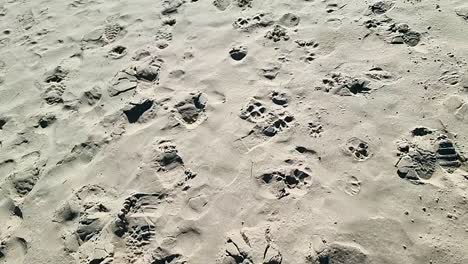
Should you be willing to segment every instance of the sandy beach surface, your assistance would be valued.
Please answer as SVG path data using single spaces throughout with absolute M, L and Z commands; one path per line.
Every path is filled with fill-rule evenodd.
M 468 264 L 468 1 L 462 0 L 67 0 L 0 0 L 0 264 L 402 264 Z

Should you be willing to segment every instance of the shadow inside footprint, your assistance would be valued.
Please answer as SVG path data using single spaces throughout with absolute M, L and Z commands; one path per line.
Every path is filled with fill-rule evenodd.
M 117 59 L 124 57 L 127 53 L 127 48 L 123 46 L 119 45 L 111 49 L 108 54 L 110 58 Z
M 239 46 L 239 47 L 232 48 L 229 52 L 231 58 L 236 61 L 240 61 L 246 57 L 247 55 L 247 48 L 243 46 Z
M 139 104 L 133 104 L 133 107 L 128 110 L 124 110 L 124 114 L 126 115 L 129 122 L 130 123 L 136 123 L 143 114 L 153 106 L 153 101 L 148 99 L 143 102 Z
M 6 125 L 7 121 L 6 119 L 1 119 L 0 117 L 0 130 L 2 130 L 5 125 Z

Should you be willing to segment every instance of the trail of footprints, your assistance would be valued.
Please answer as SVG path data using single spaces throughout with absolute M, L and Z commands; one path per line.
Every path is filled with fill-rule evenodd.
M 281 248 L 275 243 L 275 239 L 270 226 L 256 226 L 256 227 L 244 228 L 230 232 L 226 236 L 224 248 L 216 262 L 220 264 L 279 264 L 286 263 L 281 252 L 285 248 Z M 358 244 L 348 242 L 334 241 L 321 246 L 319 250 L 313 250 L 304 256 L 303 263 L 318 264 L 346 263 L 347 264 L 362 264 L 371 263 L 370 258 L 363 248 Z
M 378 89 L 385 87 L 385 85 L 389 84 L 398 80 L 398 76 L 379 67 L 375 67 L 367 71 L 355 76 L 340 72 L 332 72 L 325 76 L 320 83 L 318 83 L 315 89 L 321 91 L 341 96 L 354 96 L 367 95 Z
M 119 207 L 116 201 L 116 195 L 112 190 L 108 190 L 98 185 L 87 185 L 79 190 L 55 212 L 54 221 L 61 224 L 63 228 L 62 235 L 65 250 L 81 263 L 85 264 L 92 263 L 186 263 L 185 257 L 177 253 L 171 253 L 171 250 L 161 247 L 161 238 L 157 238 L 157 230 L 155 224 L 158 218 L 162 216 L 165 208 L 171 204 L 168 193 L 145 193 L 137 192 L 132 194 L 124 200 L 123 205 Z M 96 247 L 102 250 L 96 252 Z
M 369 19 L 364 22 L 364 26 L 377 35 L 385 41 L 391 44 L 405 44 L 409 46 L 413 47 L 419 44 L 422 38 L 422 34 L 416 31 L 412 30 L 408 24 L 404 23 L 400 23 L 394 22 L 394 20 L 384 15 L 383 16 Z
M 75 192 L 56 212 L 52 221 L 61 224 L 61 233 L 65 250 L 83 264 L 134 263 L 188 263 L 187 258 L 181 254 L 161 248 L 157 236 L 158 230 L 153 220 L 160 216 L 171 202 L 171 193 L 159 192 L 150 193 L 136 192 L 126 198 L 122 205 L 116 204 L 117 193 L 98 185 L 86 185 Z M 128 33 L 125 25 L 109 20 L 106 24 L 83 36 L 81 43 L 83 50 L 106 48 L 108 58 L 118 60 L 133 53 L 132 61 L 115 74 L 104 90 L 112 100 L 127 96 L 131 99 L 119 110 L 129 124 L 141 123 L 153 118 L 161 104 L 152 97 L 135 100 L 142 90 L 158 85 L 165 63 L 151 50 L 130 51 L 123 45 L 113 45 Z M 418 126 L 396 144 L 397 155 L 396 175 L 415 184 L 425 184 L 439 168 L 451 174 L 457 169 L 466 166 L 466 158 L 453 137 L 444 132 Z M 293 102 L 286 92 L 272 91 L 268 98 L 251 98 L 240 110 L 239 117 L 252 127 L 250 136 L 258 137 L 263 141 L 290 132 L 297 123 L 290 106 Z M 275 18 L 271 13 L 260 12 L 253 15 L 244 15 L 233 22 L 232 29 L 247 33 L 255 33 L 272 43 L 291 41 L 306 54 L 299 59 L 309 64 L 317 60 L 318 41 L 294 39 L 293 29 L 301 24 L 301 18 L 291 12 Z M 259 230 L 240 230 L 228 235 L 218 263 L 253 263 L 276 264 L 284 263 L 281 251 L 271 237 L 267 227 L 262 240 L 250 239 L 247 233 Z M 331 72 L 320 80 L 314 89 L 340 96 L 365 96 L 397 80 L 398 76 L 378 66 L 361 73 Z M 279 168 L 263 171 L 254 176 L 261 189 L 265 188 L 277 199 L 303 195 L 312 180 L 313 169 L 301 160 L 288 159 Z M 395 21 L 386 14 L 394 7 L 395 1 L 379 0 L 369 6 L 363 26 L 386 42 L 392 44 L 405 44 L 411 47 L 417 46 L 423 39 L 424 34 L 413 30 L 408 24 Z M 158 173 L 177 173 L 181 178 L 171 187 L 188 190 L 196 174 L 187 168 L 174 142 L 170 140 L 157 140 L 142 163 L 142 167 L 146 166 Z M 6 178 L 13 192 L 10 209 L 13 216 L 22 219 L 21 202 L 31 193 L 42 176 L 46 161 L 38 151 L 38 158 L 14 171 Z M 202 91 L 187 92 L 179 102 L 171 102 L 169 111 L 181 126 L 188 129 L 195 129 L 208 119 L 208 99 Z M 367 255 L 360 247 L 336 242 L 328 244 L 322 251 L 312 253 L 304 258 L 309 263 L 321 264 L 342 263 L 354 264 L 368 263 Z M 45 73 L 44 79 L 38 81 L 44 103 L 51 107 L 68 103 L 64 97 L 72 70 L 60 65 Z M 177 22 L 175 17 L 186 1 L 162 1 L 164 21 L 154 37 L 156 48 L 161 50 L 168 47 L 172 39 L 172 28 Z M 73 147 L 58 165 L 78 160 L 89 162 L 110 142 L 91 139 Z M 351 137 L 341 147 L 343 152 L 357 162 L 364 162 L 374 156 L 372 145 L 360 138 Z M 26 252 L 28 243 L 24 238 L 11 236 L 0 238 L 0 259 L 7 257 L 9 250 L 16 244 Z M 250 0 L 216 0 L 212 3 L 220 12 L 230 8 L 251 9 L 255 1 Z M 95 107 L 104 94 L 100 87 L 92 87 L 79 98 L 80 103 Z M 22 29 L 27 31 L 35 26 L 36 16 L 30 11 L 16 17 Z M 232 59 L 241 63 L 248 54 L 248 46 L 239 46 L 231 49 L 228 54 Z M 320 122 L 314 121 L 306 125 L 311 137 L 318 139 L 326 129 Z M 44 115 L 38 121 L 36 128 L 45 129 L 57 121 L 54 115 Z M 361 186 L 358 178 L 350 177 L 351 186 L 344 191 L 353 196 L 359 194 Z M 274 80 L 280 70 L 276 67 L 266 67 L 261 73 L 267 80 Z M 343 6 L 330 2 L 325 9 L 328 14 L 338 12 Z M 458 76 L 447 76 L 443 81 L 453 85 L 458 83 Z M 114 236 L 118 241 L 107 250 L 107 236 Z M 0 86 L 2 82 L 6 66 L 4 62 L 0 60 Z M 69 5 L 74 8 L 87 4 L 83 1 L 75 1 Z M 9 123 L 7 119 L 0 119 L 0 130 Z M 16 160 L 4 160 L 1 165 L 16 163 Z M 97 253 L 93 250 L 97 246 L 103 246 L 103 250 Z M 459 16 L 466 18 L 462 9 L 456 11 Z M 423 146 L 419 143 L 421 139 L 429 143 Z M 0 15 L 8 11 L 0 8 Z M 305 149 L 299 148 L 298 152 L 304 153 Z

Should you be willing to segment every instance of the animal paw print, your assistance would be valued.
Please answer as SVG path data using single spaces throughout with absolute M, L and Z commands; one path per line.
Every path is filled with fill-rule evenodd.
M 370 86 L 370 82 L 366 79 L 353 77 L 346 74 L 341 73 L 337 72 L 332 72 L 326 78 L 322 80 L 322 85 L 317 89 L 327 92 L 331 92 L 338 95 L 343 96 L 350 96 L 362 94 L 368 94 L 373 90 Z
M 345 150 L 350 154 L 357 160 L 360 161 L 364 161 L 368 159 L 371 155 L 371 152 L 370 152 L 368 143 L 358 138 L 354 137 L 348 140 L 345 146 Z
M 323 127 L 321 123 L 315 122 L 309 122 L 308 125 L 309 133 L 312 137 L 317 138 L 317 137 L 321 137 L 321 133 L 323 132 Z
M 319 43 L 312 40 L 296 40 L 295 42 L 299 48 L 301 48 L 305 50 L 305 55 L 300 58 L 303 61 L 307 63 L 310 63 L 316 59 L 316 53 L 314 50 L 319 47 Z
M 240 118 L 241 118 L 250 122 L 256 123 L 264 119 L 266 115 L 267 110 L 265 106 L 259 101 L 252 99 L 241 111 Z
M 271 30 L 266 33 L 265 38 L 266 38 L 273 41 L 273 42 L 277 42 L 282 40 L 284 41 L 288 41 L 290 38 L 287 32 L 286 28 L 283 27 L 279 25 L 275 25 L 275 27 Z
M 245 8 L 252 7 L 252 1 L 254 0 L 236 0 L 237 6 L 239 6 L 241 8 Z
M 384 16 L 380 18 L 373 18 L 368 20 L 364 22 L 364 26 L 369 29 L 376 32 L 379 37 L 384 39 L 387 42 L 391 44 L 405 44 L 412 47 L 418 45 L 422 38 L 422 34 L 411 29 L 409 25 L 405 23 L 397 23 L 392 19 Z
M 306 55 L 301 58 L 301 60 L 307 63 L 312 63 L 316 58 L 316 53 L 314 52 L 306 52 Z
M 244 31 L 248 31 L 252 30 L 256 28 L 265 27 L 267 27 L 273 24 L 274 22 L 270 14 L 266 13 L 258 13 L 251 17 L 241 17 L 236 20 L 233 24 L 233 27 L 240 30 Z
M 290 123 L 294 121 L 294 117 L 288 113 L 287 112 L 283 112 L 278 114 L 273 113 L 269 113 L 269 116 L 265 126 L 264 127 L 262 131 L 263 134 L 269 137 L 272 137 L 276 135 L 285 129 L 289 127 L 290 127 Z
M 240 17 L 233 23 L 233 27 L 236 28 L 240 29 L 244 29 L 249 28 L 247 27 L 251 24 L 250 21 L 252 19 L 248 18 Z
M 305 178 L 309 177 L 309 174 L 299 169 L 294 169 L 288 174 L 286 174 L 282 172 L 276 171 L 275 171 L 271 173 L 266 173 L 262 175 L 261 176 L 262 181 L 267 184 L 272 183 L 272 181 L 283 181 L 289 189 L 297 187 L 301 182 L 304 182 Z
M 288 170 L 282 169 L 262 174 L 257 178 L 261 185 L 266 185 L 278 199 L 282 198 L 289 195 L 292 189 L 300 189 L 304 186 L 308 184 L 307 178 L 310 178 L 311 172 L 310 168 L 302 166 L 298 166 L 292 168 Z
M 315 41 L 311 40 L 296 40 L 295 43 L 299 46 L 297 47 L 304 48 L 317 48 L 319 45 L 319 43 Z
M 391 19 L 378 19 L 372 18 L 374 19 L 369 19 L 364 22 L 364 26 L 368 29 L 372 30 L 373 29 L 378 29 L 385 26 L 387 23 L 391 22 Z

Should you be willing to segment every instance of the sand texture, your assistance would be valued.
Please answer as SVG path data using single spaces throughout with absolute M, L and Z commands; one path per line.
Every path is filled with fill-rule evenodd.
M 359 264 L 468 264 L 468 1 L 459 0 L 0 0 L 0 264 Z

